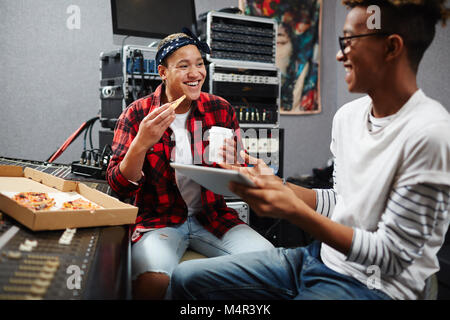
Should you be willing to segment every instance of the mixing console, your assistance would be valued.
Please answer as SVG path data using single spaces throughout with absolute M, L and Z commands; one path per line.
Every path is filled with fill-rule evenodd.
M 83 296 L 99 235 L 98 229 L 85 228 L 62 231 L 40 232 L 32 232 L 15 223 L 4 215 L 0 223 L 0 299 L 66 299 L 79 298 Z M 65 243 L 60 240 L 68 233 L 72 233 L 71 241 Z
M 4 213 L 0 212 L 0 300 L 19 299 L 19 300 L 34 299 L 62 300 L 71 299 L 130 299 L 129 256 L 128 226 L 84 228 L 34 232 L 21 225 Z M 66 165 L 46 164 L 41 162 L 4 158 L 0 157 L 0 165 L 18 165 L 24 167 L 30 167 L 66 179 L 76 179 L 100 191 L 109 192 L 109 187 L 105 181 L 100 181 L 81 179 L 70 173 L 71 167 Z
M 90 179 L 83 176 L 76 175 L 71 172 L 71 165 L 48 163 L 38 161 L 17 159 L 2 157 L 0 157 L 0 165 L 12 165 L 24 167 L 29 167 L 52 175 L 68 180 L 75 180 L 80 181 L 90 187 L 98 190 L 105 193 L 110 194 L 111 190 L 108 184 L 103 180 Z

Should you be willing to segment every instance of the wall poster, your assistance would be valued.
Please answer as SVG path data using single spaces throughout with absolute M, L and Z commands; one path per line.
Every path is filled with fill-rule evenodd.
M 276 66 L 281 70 L 281 99 L 280 114 L 287 115 L 317 114 L 321 112 L 319 76 L 320 54 L 320 44 L 322 5 L 321 0 L 239 0 L 239 8 L 247 15 L 274 18 L 278 24 L 276 56 Z

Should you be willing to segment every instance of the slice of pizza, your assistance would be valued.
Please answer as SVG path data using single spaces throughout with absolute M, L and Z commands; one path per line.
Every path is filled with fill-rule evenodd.
M 172 105 L 170 107 L 174 110 L 183 102 L 186 97 L 186 95 L 184 95 L 182 96 L 176 100 L 172 102 Z
M 85 200 L 81 198 L 77 198 L 77 199 L 71 201 L 67 201 L 63 203 L 62 208 L 62 210 L 90 210 L 101 209 L 102 207 L 98 205 L 87 200 Z
M 14 200 L 21 205 L 30 209 L 38 211 L 39 210 L 47 210 L 51 208 L 56 204 L 53 198 L 50 198 L 48 194 L 44 192 L 21 192 L 13 196 Z

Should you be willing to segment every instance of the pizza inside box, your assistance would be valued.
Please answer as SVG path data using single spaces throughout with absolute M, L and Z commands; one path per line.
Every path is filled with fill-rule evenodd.
M 33 231 L 44 230 L 54 230 L 72 228 L 134 224 L 138 212 L 138 208 L 120 201 L 110 196 L 79 182 L 66 180 L 29 168 L 24 168 L 17 166 L 0 166 L 0 210 L 13 218 Z M 34 206 L 29 204 L 34 201 Z

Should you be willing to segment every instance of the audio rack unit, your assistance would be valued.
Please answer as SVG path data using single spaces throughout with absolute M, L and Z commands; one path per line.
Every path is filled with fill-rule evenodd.
M 252 156 L 262 160 L 272 169 L 276 175 L 283 177 L 283 161 L 284 139 L 284 129 L 280 128 L 247 128 L 242 130 L 242 141 L 244 149 Z
M 157 49 L 148 47 L 132 45 L 127 45 L 120 49 L 100 54 L 100 90 L 101 110 L 100 121 L 103 128 L 115 129 L 114 128 L 118 118 L 124 109 L 132 102 L 144 96 L 151 94 L 156 87 L 161 83 L 155 60 Z
M 269 18 L 248 16 L 237 14 L 212 11 L 200 16 L 199 24 L 200 37 L 207 42 L 211 49 L 211 54 L 207 54 L 206 59 L 211 62 L 232 64 L 238 62 L 245 62 L 254 66 L 260 66 L 275 65 L 277 26 L 276 20 Z
M 280 72 L 278 68 L 272 66 L 258 67 L 249 67 L 247 64 L 239 66 L 230 66 L 225 64 L 211 63 L 208 68 L 208 77 L 204 89 L 212 94 L 220 96 L 227 100 L 234 108 L 241 128 L 247 128 L 251 127 L 256 128 L 260 127 L 267 128 L 279 126 L 280 87 Z

